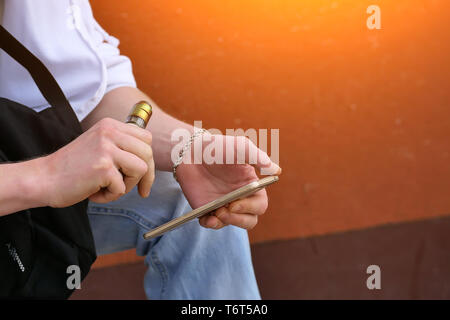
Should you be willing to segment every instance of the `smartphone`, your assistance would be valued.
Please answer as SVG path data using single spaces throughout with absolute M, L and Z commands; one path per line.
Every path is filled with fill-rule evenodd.
M 161 235 L 180 226 L 189 221 L 203 216 L 238 199 L 244 198 L 254 193 L 279 180 L 278 176 L 270 176 L 250 183 L 221 197 L 202 206 L 180 217 L 174 219 L 145 233 L 143 237 L 147 240 Z

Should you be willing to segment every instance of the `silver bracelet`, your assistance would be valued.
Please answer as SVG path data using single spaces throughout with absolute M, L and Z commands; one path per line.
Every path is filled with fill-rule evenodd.
M 176 174 L 177 167 L 182 163 L 183 159 L 184 156 L 187 150 L 189 150 L 194 140 L 199 136 L 203 135 L 207 130 L 205 129 L 201 129 L 199 130 L 194 132 L 189 139 L 184 145 L 180 151 L 178 155 L 178 158 L 174 163 L 173 167 L 172 167 L 174 179 L 178 181 Z

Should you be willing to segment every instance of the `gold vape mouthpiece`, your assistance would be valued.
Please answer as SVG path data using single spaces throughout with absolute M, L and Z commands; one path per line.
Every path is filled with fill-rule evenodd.
M 126 123 L 132 123 L 140 127 L 141 128 L 145 129 L 147 125 L 152 114 L 152 108 L 150 104 L 148 102 L 144 101 L 140 101 L 134 105 L 126 120 Z

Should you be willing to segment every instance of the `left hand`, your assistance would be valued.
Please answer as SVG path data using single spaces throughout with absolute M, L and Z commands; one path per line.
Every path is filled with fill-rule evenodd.
M 226 194 L 240 187 L 258 179 L 255 169 L 265 168 L 266 174 L 277 175 L 281 174 L 281 168 L 270 160 L 269 156 L 263 151 L 257 148 L 250 140 L 245 137 L 213 135 L 212 139 L 216 145 L 223 145 L 223 164 L 206 164 L 202 157 L 202 164 L 189 164 L 181 163 L 177 169 L 177 178 L 186 197 L 192 208 L 197 208 Z M 258 223 L 258 216 L 263 214 L 268 206 L 267 192 L 263 189 L 245 198 L 237 200 L 224 207 L 219 208 L 209 215 L 201 217 L 199 221 L 203 227 L 215 229 L 219 229 L 227 225 L 234 225 L 246 229 L 251 229 Z M 225 164 L 227 149 L 234 154 L 234 164 Z M 237 157 L 239 153 L 245 155 L 245 163 L 237 164 Z M 250 154 L 257 154 L 257 160 L 255 164 L 249 165 Z M 204 150 L 208 143 L 203 143 Z

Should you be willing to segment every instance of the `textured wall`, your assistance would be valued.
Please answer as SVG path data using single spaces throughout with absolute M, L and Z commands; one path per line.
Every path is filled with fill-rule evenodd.
M 203 0 L 191 1 L 93 0 L 94 15 L 107 31 L 120 39 L 122 52 L 132 58 L 139 87 L 170 113 L 187 121 L 202 120 L 205 128 L 280 128 L 280 157 L 283 174 L 279 184 L 270 188 L 270 210 L 251 233 L 253 241 L 316 235 L 402 221 L 426 218 L 450 213 L 450 60 L 448 56 L 450 49 L 450 2 L 446 0 L 370 0 L 284 0 Z M 366 28 L 366 9 L 369 4 L 380 4 L 382 15 L 382 30 L 370 31 Z

